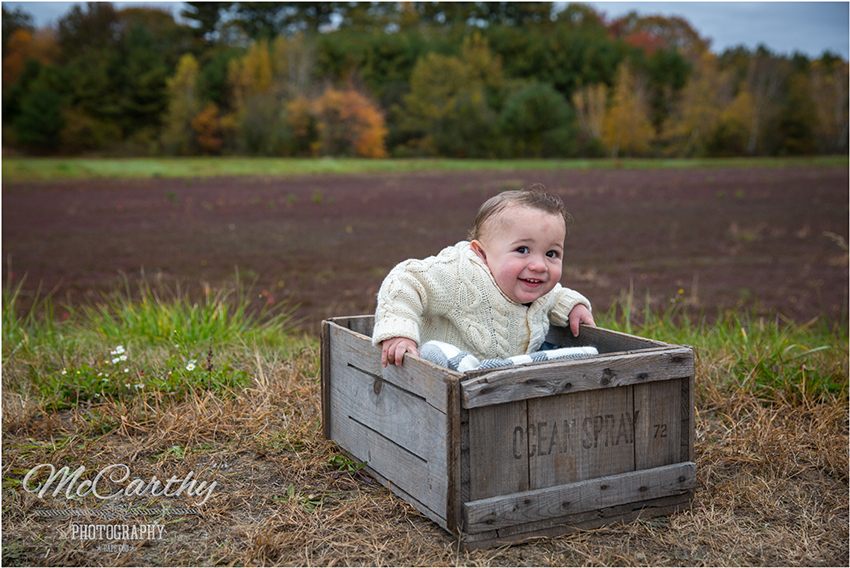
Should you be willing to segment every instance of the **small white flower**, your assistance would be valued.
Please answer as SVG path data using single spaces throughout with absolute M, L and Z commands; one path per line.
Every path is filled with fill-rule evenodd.
M 67 373 L 67 370 L 63 370 L 61 374 L 64 375 L 68 374 Z
M 113 359 L 112 358 L 112 363 L 115 364 L 119 363 L 121 358 L 117 357 Z
M 129 384 L 125 384 L 125 387 L 129 388 L 132 386 Z
M 112 356 L 113 355 L 119 355 L 125 353 L 125 349 L 124 349 L 123 345 L 118 345 L 115 349 L 111 351 Z
M 193 359 L 187 364 L 186 369 L 188 371 L 192 371 L 195 369 L 196 363 L 196 359 Z
M 136 384 L 135 386 L 134 384 L 134 389 L 138 390 L 144 387 L 144 384 Z
M 127 356 L 125 355 L 121 355 L 119 358 L 120 361 L 125 361 L 127 360 Z
M 124 370 L 124 373 L 128 373 L 129 371 L 128 367 L 127 369 L 126 367 Z

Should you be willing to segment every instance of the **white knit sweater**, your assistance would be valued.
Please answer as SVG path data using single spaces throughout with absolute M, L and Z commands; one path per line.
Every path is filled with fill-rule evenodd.
M 551 325 L 567 326 L 570 311 L 580 302 L 590 308 L 590 302 L 581 294 L 557 284 L 551 292 L 533 302 L 530 307 L 513 302 L 498 287 L 488 267 L 472 250 L 469 242 L 463 241 L 444 249 L 437 255 L 421 260 L 411 259 L 398 264 L 384 280 L 379 291 L 372 342 L 376 346 L 391 337 L 407 337 L 420 345 L 431 340 L 443 341 L 469 352 L 479 359 L 502 358 L 538 351 Z

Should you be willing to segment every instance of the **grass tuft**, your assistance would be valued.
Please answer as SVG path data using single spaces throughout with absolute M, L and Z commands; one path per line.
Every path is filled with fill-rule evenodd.
M 55 322 L 53 300 L 48 296 L 22 314 L 18 308 L 22 283 L 3 291 L 3 386 L 15 392 L 32 392 L 49 409 L 58 410 L 109 399 L 126 400 L 136 397 L 149 398 L 164 397 L 179 401 L 191 392 L 209 390 L 220 393 L 235 392 L 252 384 L 248 369 L 256 360 L 255 352 L 276 349 L 288 354 L 304 346 L 305 340 L 294 337 L 292 311 L 286 303 L 253 305 L 251 288 L 242 284 L 237 276 L 234 286 L 215 291 L 205 285 L 197 301 L 184 291 L 161 289 L 146 279 L 139 280 L 135 294 L 126 278 L 123 287 L 96 304 L 70 310 L 68 320 Z

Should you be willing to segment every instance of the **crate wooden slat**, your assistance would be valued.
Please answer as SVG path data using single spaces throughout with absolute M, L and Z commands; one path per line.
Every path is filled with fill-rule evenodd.
M 696 469 L 693 463 L 683 463 L 629 473 L 596 478 L 574 483 L 470 502 L 463 505 L 465 528 L 470 533 L 477 533 L 570 515 L 683 493 L 696 487 Z
M 466 548 L 479 548 L 598 526 L 605 523 L 670 513 L 689 504 L 696 482 L 693 460 L 693 391 L 694 359 L 692 349 L 602 329 L 583 327 L 578 339 L 563 328 L 552 328 L 546 340 L 561 346 L 594 345 L 600 355 L 459 374 L 408 354 L 402 366 L 381 367 L 379 349 L 371 346 L 372 316 L 358 316 L 322 322 L 322 397 L 324 434 L 354 458 L 365 463 L 373 476 L 448 531 L 460 537 Z
M 525 366 L 509 367 L 502 370 L 492 370 L 488 373 L 464 382 L 463 404 L 465 409 L 536 397 L 557 395 L 572 392 L 666 380 L 693 374 L 693 354 L 690 348 L 663 348 L 613 355 L 541 363 L 535 370 L 534 375 L 530 377 Z

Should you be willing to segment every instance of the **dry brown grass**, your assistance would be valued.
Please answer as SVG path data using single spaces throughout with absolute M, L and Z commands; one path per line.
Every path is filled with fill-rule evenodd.
M 677 515 L 617 525 L 500 549 L 463 552 L 455 539 L 341 458 L 335 446 L 321 438 L 317 353 L 308 351 L 286 361 L 258 353 L 251 374 L 255 380 L 252 389 L 228 397 L 198 392 L 184 402 L 168 404 L 154 395 L 124 403 L 109 402 L 60 413 L 46 413 L 25 396 L 3 392 L 3 565 L 324 565 L 424 566 L 615 565 L 848 565 L 848 410 L 846 398 L 827 401 L 776 401 L 768 406 L 746 393 L 722 393 L 712 388 L 700 370 L 696 446 L 699 486 L 692 508 Z M 71 540 L 71 519 L 36 517 L 35 510 L 95 507 L 89 497 L 69 505 L 64 496 L 40 500 L 17 484 L 31 467 L 44 463 L 87 466 L 89 473 L 112 463 L 127 463 L 135 477 L 182 475 L 193 470 L 199 479 L 214 480 L 219 484 L 200 515 L 160 516 L 158 522 L 165 523 L 164 539 L 130 543 L 127 553 L 97 551 L 97 541 Z M 147 497 L 135 506 L 156 507 L 175 500 Z M 156 516 L 128 521 L 137 524 L 156 521 Z

